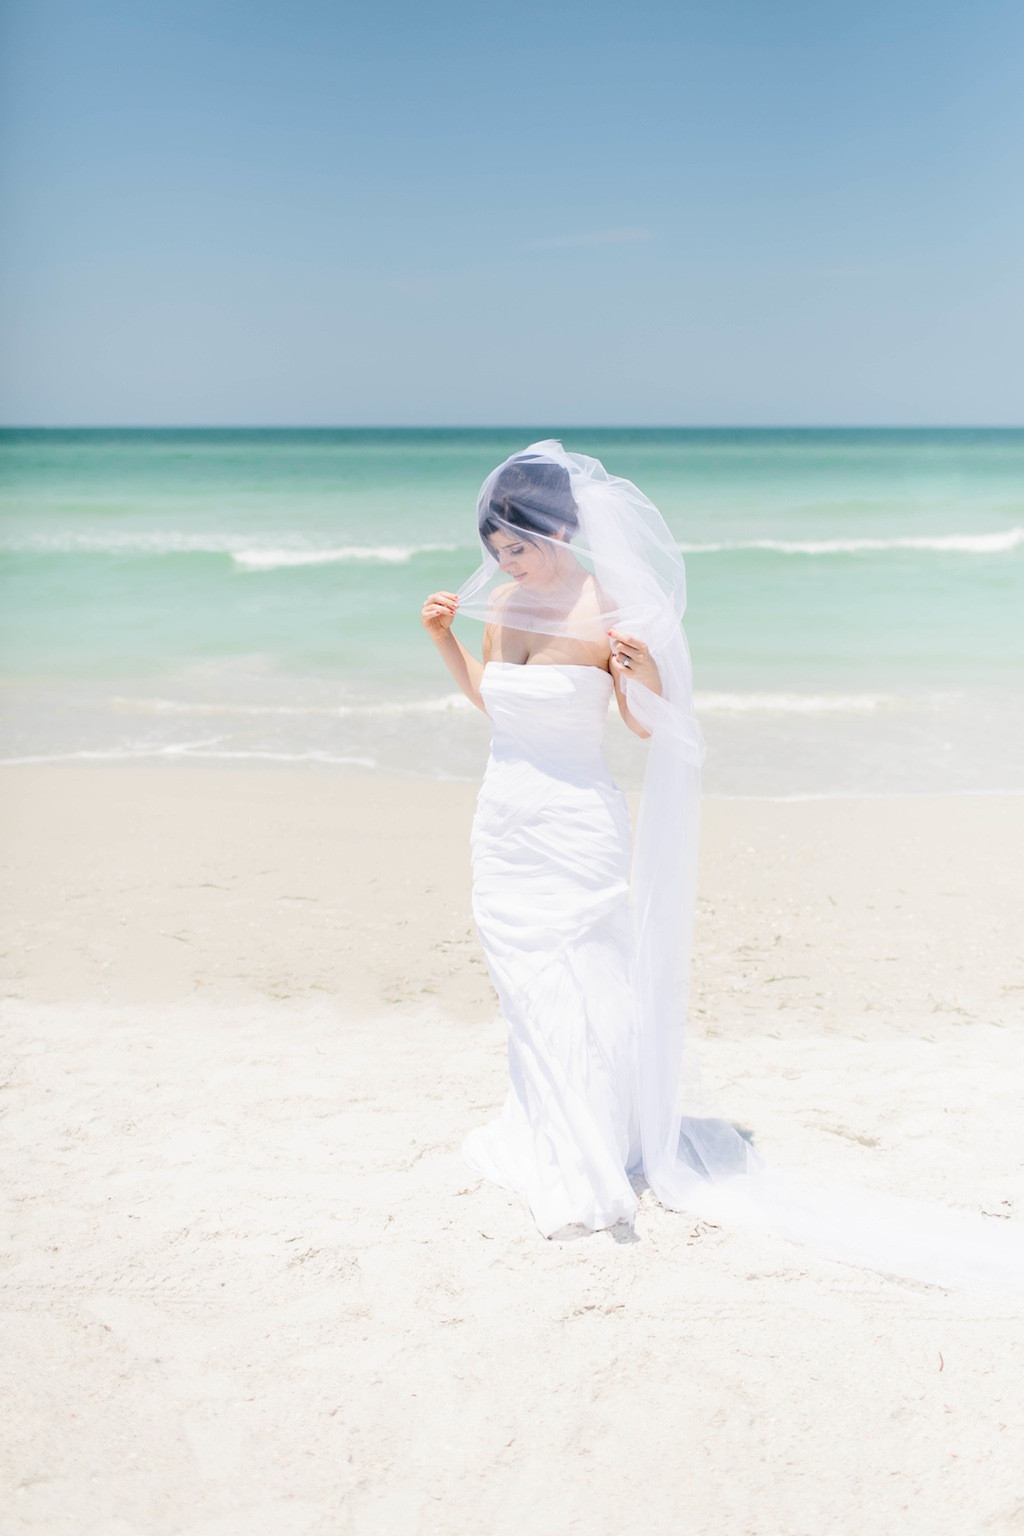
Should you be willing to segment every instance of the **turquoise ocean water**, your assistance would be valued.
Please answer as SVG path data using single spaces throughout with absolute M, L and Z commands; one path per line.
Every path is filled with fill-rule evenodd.
M 636 482 L 660 507 L 686 555 L 689 588 L 688 631 L 708 752 L 704 782 L 709 793 L 782 795 L 1024 789 L 1024 431 L 535 430 L 7 431 L 0 434 L 0 761 L 295 763 L 428 776 L 475 777 L 486 755 L 487 723 L 459 700 L 417 622 L 422 597 L 437 586 L 456 587 L 478 562 L 473 509 L 479 483 L 499 460 L 538 436 L 556 436 Z M 644 748 L 614 730 L 610 755 L 623 783 L 637 782 Z M 466 620 L 462 637 L 478 646 L 479 630 Z

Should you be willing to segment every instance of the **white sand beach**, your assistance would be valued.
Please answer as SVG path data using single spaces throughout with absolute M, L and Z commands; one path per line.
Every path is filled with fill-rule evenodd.
M 710 1227 L 643 1201 L 634 1241 L 543 1242 L 520 1203 L 469 1175 L 458 1155 L 463 1135 L 497 1108 L 504 1090 L 503 1036 L 470 920 L 467 838 L 475 790 L 466 785 L 302 772 L 56 767 L 6 769 L 3 775 L 4 1172 L 9 1200 L 3 1271 L 3 1530 L 14 1536 L 557 1536 L 891 1536 L 1011 1536 L 1024 1530 L 1024 1317 L 1019 1308 L 829 1264 L 783 1242 Z M 1021 1146 L 1024 796 L 706 802 L 692 1006 L 704 1073 L 718 1109 L 749 1127 L 772 1162 L 1024 1222 Z

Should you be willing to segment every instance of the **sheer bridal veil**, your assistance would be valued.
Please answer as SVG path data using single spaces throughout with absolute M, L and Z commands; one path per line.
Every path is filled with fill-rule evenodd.
M 697 864 L 702 737 L 693 709 L 691 663 L 681 624 L 686 604 L 685 570 L 679 549 L 658 510 L 631 482 L 607 474 L 601 463 L 546 439 L 510 457 L 485 480 L 477 505 L 483 562 L 459 591 L 459 614 L 505 628 L 554 637 L 553 659 L 571 659 L 579 645 L 606 644 L 609 629 L 644 640 L 660 670 L 661 695 L 628 677 L 624 685 L 629 713 L 651 734 L 633 850 L 631 881 L 637 1092 L 644 1176 L 662 1204 L 721 1222 L 753 1227 L 798 1241 L 829 1257 L 922 1281 L 1024 1297 L 1024 1236 L 1015 1224 L 865 1191 L 819 1184 L 763 1165 L 747 1140 L 729 1121 L 704 1114 L 691 1050 L 684 1049 Z M 546 580 L 526 586 L 507 579 L 489 541 L 499 531 L 520 540 L 523 532 L 546 563 Z

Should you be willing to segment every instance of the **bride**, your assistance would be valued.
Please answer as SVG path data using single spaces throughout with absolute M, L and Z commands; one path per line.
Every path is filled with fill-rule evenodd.
M 476 509 L 483 563 L 458 592 L 436 591 L 423 604 L 422 621 L 458 686 L 491 720 L 494 738 L 472 830 L 474 916 L 508 1031 L 509 1092 L 497 1121 L 470 1133 L 464 1154 L 475 1171 L 525 1198 L 542 1235 L 632 1223 L 644 1182 L 666 1206 L 791 1237 L 833 1257 L 942 1284 L 1024 1289 L 1024 1247 L 1015 1233 L 992 1231 L 982 1218 L 853 1190 L 826 1189 L 765 1168 L 743 1132 L 701 1111 L 695 1072 L 684 1071 L 684 1032 L 696 873 L 702 738 L 693 713 L 691 669 L 681 625 L 686 579 L 679 549 L 657 510 L 632 483 L 608 475 L 600 463 L 544 440 L 507 459 L 484 482 Z M 604 762 L 603 739 L 612 695 L 628 729 L 650 741 L 635 837 L 625 800 Z M 456 614 L 483 622 L 482 661 L 451 629 Z

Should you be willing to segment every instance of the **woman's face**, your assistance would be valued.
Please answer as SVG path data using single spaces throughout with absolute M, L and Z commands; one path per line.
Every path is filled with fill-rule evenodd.
M 502 530 L 497 530 L 488 540 L 491 549 L 498 560 L 502 572 L 518 584 L 526 586 L 543 586 L 557 575 L 558 567 L 556 551 L 545 542 L 538 543 L 526 538 L 518 538 Z

